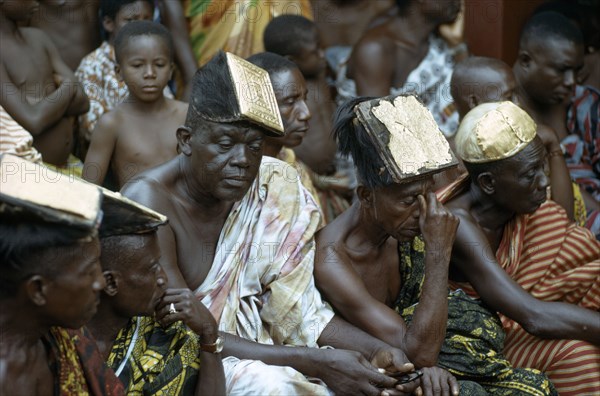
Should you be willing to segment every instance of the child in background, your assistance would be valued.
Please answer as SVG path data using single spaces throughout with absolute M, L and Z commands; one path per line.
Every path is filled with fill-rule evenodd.
M 75 73 L 84 86 L 86 93 L 90 100 L 90 110 L 79 118 L 79 134 L 83 142 L 80 148 L 85 154 L 87 144 L 101 115 L 114 108 L 128 96 L 128 88 L 123 81 L 118 79 L 115 69 L 116 63 L 114 47 L 114 40 L 120 29 L 128 23 L 137 20 L 152 20 L 154 8 L 153 0 L 101 0 L 100 9 L 101 23 L 108 36 L 106 40 L 93 52 L 87 55 L 81 62 Z M 169 89 L 165 87 L 165 94 L 169 97 L 173 97 Z
M 129 93 L 127 98 L 113 110 L 103 115 L 97 124 L 86 159 L 84 169 L 84 179 L 102 185 L 110 164 L 119 189 L 132 177 L 144 170 L 163 163 L 177 155 L 177 141 L 175 132 L 178 126 L 184 123 L 188 107 L 185 103 L 165 97 L 164 90 L 172 75 L 174 51 L 172 36 L 164 26 L 148 21 L 135 21 L 124 26 L 119 32 L 114 42 L 117 73 L 128 88 Z

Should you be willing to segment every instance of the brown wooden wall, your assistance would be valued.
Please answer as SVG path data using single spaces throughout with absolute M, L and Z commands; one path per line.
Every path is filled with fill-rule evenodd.
M 546 0 L 465 0 L 465 40 L 469 47 L 470 52 L 475 55 L 492 57 L 501 59 L 512 66 L 516 58 L 518 46 L 518 40 L 521 29 L 535 8 Z

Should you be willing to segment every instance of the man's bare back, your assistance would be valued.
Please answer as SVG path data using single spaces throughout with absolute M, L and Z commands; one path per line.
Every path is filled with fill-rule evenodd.
M 31 20 L 31 26 L 41 29 L 48 34 L 56 46 L 61 56 L 65 62 L 72 70 L 76 70 L 82 58 L 90 53 L 100 45 L 100 26 L 98 16 L 99 0 L 40 0 L 39 5 L 39 10 Z
M 340 1 L 332 0 L 320 0 L 313 2 L 313 11 L 316 23 L 321 35 L 322 43 L 325 48 L 336 45 L 343 45 L 352 46 L 357 42 L 371 20 L 379 14 L 387 10 L 393 6 L 393 1 L 387 0 L 358 0 L 352 1 L 344 0 Z

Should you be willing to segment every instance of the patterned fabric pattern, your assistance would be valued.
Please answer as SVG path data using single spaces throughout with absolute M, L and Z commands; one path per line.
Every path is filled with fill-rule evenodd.
M 220 50 L 231 52 L 245 59 L 251 55 L 264 51 L 263 40 L 264 27 L 275 17 L 284 14 L 290 14 L 301 15 L 312 20 L 312 11 L 310 0 L 280 0 L 276 1 L 258 0 L 185 0 L 184 5 L 189 22 L 190 39 L 199 67 L 207 62 Z
M 442 38 L 432 35 L 429 39 L 429 51 L 422 61 L 409 75 L 403 87 L 391 87 L 389 95 L 408 94 L 416 94 L 431 112 L 436 122 L 445 136 L 452 136 L 457 132 L 459 120 L 450 91 L 450 82 L 454 67 L 454 54 Z M 336 72 L 336 86 L 339 96 L 337 101 L 343 101 L 358 96 L 355 82 L 346 76 L 348 58 L 339 64 L 339 68 Z
M 195 292 L 219 322 L 221 330 L 229 332 L 253 341 L 268 344 L 316 347 L 321 332 L 333 317 L 332 309 L 323 302 L 314 284 L 313 274 L 315 249 L 314 238 L 320 219 L 318 207 L 309 193 L 301 184 L 294 168 L 279 160 L 265 156 L 262 161 L 258 176 L 243 199 L 235 204 L 223 227 L 212 267 L 204 282 Z
M 570 134 L 563 140 L 562 144 L 566 151 L 566 160 L 573 179 L 577 181 L 580 186 L 590 192 L 596 199 L 600 200 L 600 92 L 589 86 L 577 86 L 567 116 L 567 127 Z
M 321 333 L 335 314 L 322 299 L 314 283 L 313 273 L 315 248 L 314 235 L 321 220 L 318 208 L 313 198 L 301 184 L 295 168 L 279 160 L 265 156 L 262 161 L 258 176 L 245 196 L 234 205 L 222 229 L 212 266 L 204 282 L 195 292 L 219 322 L 220 329 L 246 339 L 264 344 L 316 347 Z M 259 361 L 228 358 L 224 364 L 228 395 L 261 394 L 328 394 L 327 388 L 312 381 L 293 369 L 266 365 Z
M 469 297 L 461 289 L 448 294 L 448 318 L 446 336 L 439 355 L 438 365 L 455 375 L 460 382 L 462 395 L 478 395 L 487 393 L 495 395 L 557 395 L 552 384 L 545 375 L 534 369 L 515 369 L 502 353 L 504 338 L 501 322 L 497 315 L 486 308 L 481 301 Z M 417 237 L 412 245 L 408 242 L 400 244 L 402 287 L 394 307 L 410 325 L 420 297 L 425 274 L 423 241 Z
M 68 330 L 57 327 L 53 327 L 43 340 L 47 348 L 52 372 L 57 373 L 54 394 L 67 396 L 76 395 L 80 396 L 95 395 L 125 395 L 122 384 L 115 375 L 113 371 L 106 366 L 97 348 L 95 342 L 85 328 L 78 330 Z
M 199 346 L 198 336 L 181 322 L 176 322 L 164 330 L 152 317 L 134 317 L 118 334 L 108 358 L 108 364 L 116 371 L 123 365 L 118 375 L 125 386 L 128 395 L 194 395 L 198 377 L 198 371 L 200 367 Z M 133 345 L 130 355 L 127 353 Z
M 32 162 L 40 162 L 42 159 L 41 155 L 33 146 L 33 136 L 12 118 L 4 108 L 0 105 L 0 153 L 6 153 L 13 154 Z

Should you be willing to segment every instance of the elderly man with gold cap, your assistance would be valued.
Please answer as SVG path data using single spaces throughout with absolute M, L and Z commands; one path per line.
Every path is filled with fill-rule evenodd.
M 537 368 L 545 372 L 554 383 L 561 395 L 590 394 L 600 393 L 600 269 L 600 244 L 589 231 L 570 222 L 561 206 L 546 199 L 548 180 L 545 169 L 547 155 L 541 140 L 537 135 L 535 122 L 519 107 L 509 102 L 482 104 L 471 110 L 462 121 L 456 139 L 456 149 L 468 171 L 468 176 L 439 193 L 439 197 L 460 220 L 451 260 L 451 287 L 462 289 L 500 313 L 506 334 L 504 353 L 515 366 Z
M 123 194 L 168 216 L 170 222 L 158 231 L 163 266 L 168 276 L 168 287 L 190 288 L 209 309 L 219 324 L 221 332 L 202 342 L 201 349 L 223 355 L 227 394 L 307 394 L 318 395 L 360 393 L 376 395 L 396 386 L 396 379 L 379 371 L 377 367 L 395 371 L 411 371 L 413 367 L 402 352 L 340 320 L 322 299 L 314 284 L 314 236 L 321 217 L 317 206 L 292 169 L 281 161 L 262 156 L 264 134 L 281 135 L 283 130 L 271 84 L 265 71 L 231 54 L 219 53 L 195 74 L 186 124 L 177 130 L 180 155 L 167 163 L 142 173 L 124 189 Z M 419 383 L 413 382 L 385 392 L 412 391 Z M 320 349 L 323 345 L 338 349 Z
M 496 314 L 460 291 L 448 293 L 448 271 L 452 247 L 459 220 L 438 201 L 432 190 L 434 174 L 457 166 L 457 161 L 429 111 L 413 96 L 398 96 L 375 99 L 359 98 L 347 102 L 337 110 L 334 129 L 341 150 L 352 157 L 356 166 L 359 183 L 357 190 L 358 199 L 348 210 L 318 233 L 315 266 L 315 280 L 323 295 L 345 319 L 367 332 L 405 351 L 407 355 L 423 373 L 422 386 L 426 394 L 459 394 L 463 395 L 500 394 L 551 395 L 554 390 L 547 378 L 536 370 L 516 369 L 502 356 L 502 326 Z

